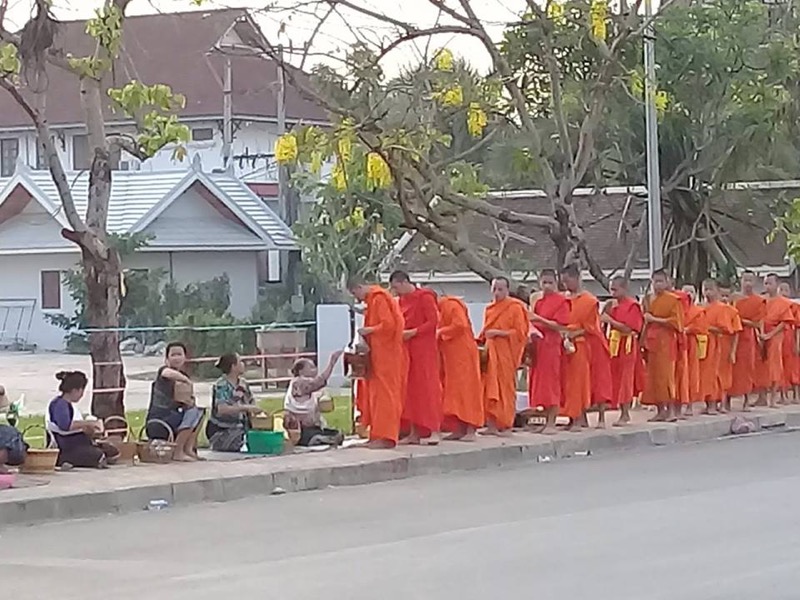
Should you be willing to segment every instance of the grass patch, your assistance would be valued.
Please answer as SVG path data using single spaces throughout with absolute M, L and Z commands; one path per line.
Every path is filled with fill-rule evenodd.
M 351 414 L 351 402 L 348 396 L 334 396 L 335 410 L 331 413 L 324 415 L 329 426 L 347 433 L 352 433 Z M 20 431 L 29 429 L 25 436 L 25 440 L 34 448 L 41 448 L 44 444 L 44 415 L 22 415 L 17 426 Z M 145 423 L 146 410 L 134 410 L 126 413 L 126 417 L 134 436 L 138 436 Z M 283 404 L 283 398 L 267 398 L 256 401 L 267 413 L 274 413 L 282 410 Z M 207 444 L 204 427 L 200 437 L 200 445 L 205 448 Z

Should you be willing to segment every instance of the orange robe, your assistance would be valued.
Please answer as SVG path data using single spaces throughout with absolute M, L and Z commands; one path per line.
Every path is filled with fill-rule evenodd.
M 708 332 L 704 309 L 697 305 L 691 304 L 685 316 L 686 348 L 686 356 L 688 379 L 688 391 L 689 403 L 702 401 L 701 384 L 701 363 L 707 357 L 708 337 Z
M 488 353 L 488 361 L 483 378 L 483 390 L 484 408 L 487 420 L 491 419 L 498 429 L 507 429 L 512 427 L 516 413 L 516 373 L 520 366 L 530 330 L 530 323 L 526 305 L 518 299 L 510 297 L 499 301 L 494 301 L 487 306 L 484 313 L 484 325 L 479 337 L 479 342 L 485 343 Z M 489 330 L 500 330 L 508 332 L 508 336 L 486 339 L 485 332 Z
M 638 338 L 643 326 L 643 315 L 640 305 L 633 298 L 626 298 L 619 301 L 609 311 L 610 317 L 631 329 L 633 333 L 627 334 L 609 327 L 609 351 L 611 359 L 612 391 L 612 408 L 631 402 L 636 393 L 635 382 L 637 362 L 640 358 Z
M 479 355 L 467 307 L 462 300 L 454 297 L 444 297 L 439 300 L 439 346 L 443 392 L 443 408 L 444 416 L 443 429 L 447 431 L 455 431 L 464 426 L 477 428 L 485 425 Z
M 544 326 L 539 327 L 543 337 L 536 340 L 535 364 L 531 365 L 529 376 L 529 405 L 534 408 L 544 408 L 559 407 L 563 401 L 562 371 L 563 349 L 563 341 L 561 333 Z M 569 324 L 570 310 L 570 300 L 560 293 L 551 293 L 543 296 L 534 303 L 532 309 L 535 314 L 565 327 Z
M 724 307 L 727 314 L 727 322 L 730 327 L 728 333 L 720 338 L 720 378 L 722 389 L 722 397 L 729 395 L 733 381 L 734 362 L 731 358 L 733 347 L 734 339 L 739 336 L 743 328 L 739 314 L 735 307 L 725 303 Z
M 443 420 L 442 395 L 437 337 L 438 321 L 439 317 L 437 296 L 432 290 L 425 288 L 417 288 L 411 293 L 401 296 L 398 301 L 403 314 L 406 330 L 415 330 L 417 334 L 405 342 L 408 358 L 408 372 L 401 430 L 409 430 L 413 425 L 420 437 L 428 437 L 434 432 L 439 431 Z
M 782 349 L 784 369 L 782 388 L 789 389 L 798 384 L 798 357 L 796 351 L 796 334 L 800 320 L 800 305 L 792 301 L 791 307 L 793 318 L 793 323 L 784 330 Z
M 663 292 L 650 298 L 647 312 L 656 318 L 668 320 L 666 324 L 654 323 L 646 323 L 644 340 L 646 352 L 646 363 L 647 367 L 645 388 L 641 403 L 648 405 L 665 405 L 675 401 L 676 397 L 675 365 L 678 357 L 678 336 L 683 330 L 683 310 L 679 298 L 671 292 Z
M 675 367 L 676 371 L 676 396 L 675 400 L 686 406 L 690 401 L 689 386 L 688 349 L 688 340 L 685 331 L 678 334 L 678 354 Z M 673 292 L 681 302 L 682 309 L 685 316 L 692 304 L 690 296 L 682 290 Z
M 706 324 L 709 329 L 708 347 L 705 359 L 701 361 L 701 395 L 704 401 L 717 402 L 723 399 L 731 384 L 730 361 L 731 339 L 737 330 L 733 312 L 730 307 L 720 302 L 714 302 L 705 307 Z M 713 332 L 712 328 L 720 329 L 720 332 Z
M 766 387 L 781 386 L 783 383 L 784 375 L 783 352 L 783 338 L 786 331 L 794 322 L 794 315 L 792 309 L 792 301 L 782 296 L 767 299 L 764 326 L 765 333 L 770 333 L 783 322 L 785 330 L 778 333 L 766 342 L 766 360 L 762 361 L 761 368 L 766 371 Z
M 364 318 L 364 327 L 373 328 L 373 333 L 365 337 L 369 347 L 370 370 L 369 377 L 359 387 L 357 402 L 361 415 L 361 423 L 369 428 L 369 440 L 382 440 L 396 443 L 398 439 L 406 385 L 407 361 L 403 340 L 404 318 L 398 304 L 389 292 L 378 286 L 372 286 L 367 294 Z
M 611 398 L 611 384 L 610 361 L 607 348 L 592 339 L 599 337 L 605 342 L 599 323 L 598 302 L 596 297 L 584 291 L 571 298 L 571 308 L 568 328 L 573 331 L 583 330 L 585 334 L 572 339 L 575 351 L 565 355 L 564 387 L 564 401 L 563 414 L 572 419 L 578 419 L 592 403 L 593 396 L 600 402 L 609 402 Z M 595 375 L 599 381 L 593 382 Z M 597 354 L 593 361 L 593 352 Z
M 761 347 L 757 340 L 757 331 L 766 314 L 766 302 L 763 296 L 755 294 L 740 298 L 734 303 L 741 319 L 757 323 L 756 327 L 743 325 L 743 329 L 739 336 L 735 368 L 733 372 L 733 380 L 730 392 L 731 396 L 743 396 L 751 393 L 755 390 L 767 387 L 763 384 L 764 378 L 758 378 L 760 362 Z M 761 385 L 756 384 L 761 381 Z

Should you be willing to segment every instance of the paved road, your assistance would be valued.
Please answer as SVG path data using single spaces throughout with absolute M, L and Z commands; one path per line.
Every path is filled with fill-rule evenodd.
M 0 587 L 3 598 L 22 600 L 57 597 L 61 600 L 213 600 L 239 598 L 426 600 L 523 598 L 570 600 L 679 600 L 796 599 L 800 593 L 800 434 L 776 435 L 649 451 L 637 454 L 610 454 L 506 470 L 476 472 L 198 507 L 8 530 L 0 533 Z

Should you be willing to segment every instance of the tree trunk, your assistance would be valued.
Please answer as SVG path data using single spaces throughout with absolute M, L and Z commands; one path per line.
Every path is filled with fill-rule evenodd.
M 105 390 L 123 390 L 126 384 L 123 365 L 119 347 L 119 321 L 121 264 L 118 252 L 112 248 L 108 250 L 108 259 L 103 259 L 82 247 L 84 277 L 87 290 L 87 315 L 90 329 L 114 329 L 113 331 L 93 332 L 88 336 L 93 369 L 93 390 L 91 410 L 96 417 L 103 419 L 113 415 L 124 416 L 124 391 L 105 392 Z

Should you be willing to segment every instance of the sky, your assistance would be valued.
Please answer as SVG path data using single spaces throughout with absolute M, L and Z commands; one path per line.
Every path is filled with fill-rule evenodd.
M 367 32 L 370 40 L 377 44 L 395 38 L 395 26 L 369 18 L 343 11 L 330 19 L 314 34 L 319 18 L 289 8 L 313 3 L 313 0 L 206 0 L 204 8 L 247 8 L 251 10 L 270 41 L 295 49 L 295 63 L 299 62 L 303 46 L 315 34 L 314 55 L 308 58 L 306 66 L 322 60 L 332 65 L 330 57 L 348 46 L 354 39 L 352 31 Z M 391 75 L 406 66 L 418 64 L 423 56 L 431 57 L 438 49 L 445 46 L 458 56 L 466 59 L 479 71 L 489 70 L 490 61 L 480 42 L 470 37 L 457 34 L 446 34 L 404 45 L 393 51 L 383 62 L 384 70 Z M 403 21 L 410 20 L 419 27 L 431 26 L 440 18 L 438 10 L 426 0 L 350 0 L 358 4 Z M 525 8 L 527 0 L 472 0 L 471 4 L 488 29 L 493 39 L 499 39 L 505 26 L 515 21 Z M 89 18 L 104 0 L 52 0 L 56 17 L 65 20 Z M 198 10 L 191 0 L 132 0 L 128 14 Z M 7 20 L 19 29 L 30 16 L 33 0 L 11 0 Z M 445 0 L 450 6 L 457 6 L 457 0 Z M 656 10 L 661 0 L 654 0 Z
M 251 9 L 265 33 L 271 41 L 279 40 L 285 45 L 299 50 L 311 37 L 318 20 L 311 16 L 285 10 L 305 0 L 206 0 L 205 6 L 212 8 L 234 7 Z M 432 53 L 442 46 L 447 46 L 457 55 L 465 57 L 478 68 L 488 67 L 489 61 L 479 43 L 470 38 L 450 34 L 398 48 L 387 60 L 385 66 L 391 71 L 419 61 L 424 52 Z M 350 14 L 343 19 L 334 17 L 316 35 L 315 46 L 323 53 L 331 53 L 344 47 L 353 39 L 348 27 L 369 31 L 370 39 L 378 42 L 392 35 L 393 27 Z M 411 15 L 418 26 L 430 25 L 436 21 L 438 12 L 425 0 L 355 0 L 372 7 L 377 12 L 387 11 L 388 15 L 405 20 Z M 493 37 L 499 37 L 505 24 L 514 21 L 524 8 L 525 0 L 472 0 L 481 18 L 490 26 Z M 94 9 L 102 4 L 102 0 L 53 0 L 55 17 L 65 20 L 83 19 L 92 16 Z M 133 0 L 128 10 L 128 14 L 136 14 L 196 9 L 190 0 Z M 24 24 L 31 13 L 32 0 L 11 0 L 7 21 L 19 28 Z M 269 4 L 284 10 L 264 9 Z

